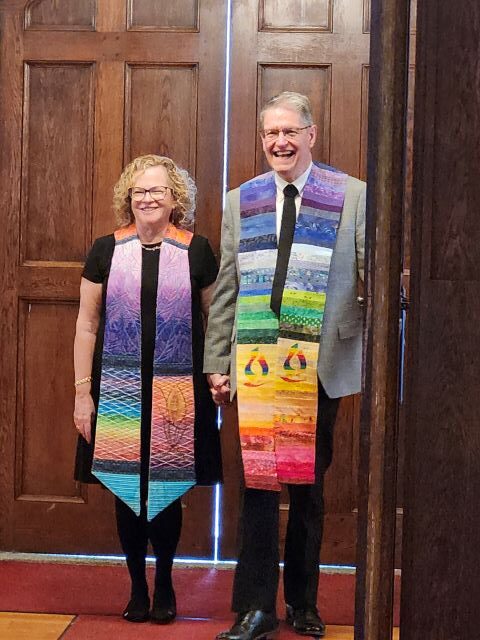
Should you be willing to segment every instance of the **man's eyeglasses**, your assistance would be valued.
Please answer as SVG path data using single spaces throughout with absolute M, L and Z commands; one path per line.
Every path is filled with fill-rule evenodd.
M 261 130 L 260 133 L 261 137 L 267 141 L 273 141 L 277 140 L 281 132 L 287 140 L 294 140 L 300 133 L 302 131 L 308 128 L 313 125 L 309 125 L 299 128 L 295 128 L 273 129 Z
M 137 187 L 133 187 L 128 190 L 128 194 L 131 200 L 138 202 L 143 200 L 148 192 L 151 198 L 156 201 L 164 200 L 166 196 L 169 189 L 172 190 L 170 187 L 164 186 L 156 186 L 146 189 Z

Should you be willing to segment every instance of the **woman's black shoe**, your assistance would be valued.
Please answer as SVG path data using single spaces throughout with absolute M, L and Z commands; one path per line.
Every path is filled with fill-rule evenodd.
M 157 624 L 161 624 L 165 625 L 173 622 L 176 616 L 176 604 L 175 593 L 167 600 L 158 596 L 157 594 L 154 594 L 152 609 L 151 608 L 150 617 L 151 621 Z
M 150 600 L 149 600 L 148 596 L 139 597 L 137 596 L 133 596 L 128 603 L 122 615 L 124 619 L 130 622 L 140 623 L 145 622 L 149 619 Z

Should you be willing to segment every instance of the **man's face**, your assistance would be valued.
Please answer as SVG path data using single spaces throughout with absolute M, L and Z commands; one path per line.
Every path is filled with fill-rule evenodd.
M 264 114 L 263 132 L 279 132 L 278 138 L 270 139 L 273 135 L 262 136 L 263 149 L 268 163 L 272 169 L 288 182 L 292 182 L 306 171 L 312 159 L 311 150 L 315 143 L 317 133 L 316 126 L 312 125 L 305 128 L 305 123 L 299 113 L 292 107 L 286 105 L 269 108 Z M 298 130 L 297 135 L 287 137 L 283 132 Z

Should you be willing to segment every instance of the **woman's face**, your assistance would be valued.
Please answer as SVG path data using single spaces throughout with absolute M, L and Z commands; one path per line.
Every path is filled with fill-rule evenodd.
M 157 225 L 160 223 L 166 223 L 170 218 L 171 213 L 175 206 L 171 185 L 166 168 L 163 166 L 154 166 L 138 172 L 134 175 L 131 193 L 131 207 L 136 222 L 142 225 Z M 142 189 L 151 190 L 142 194 Z

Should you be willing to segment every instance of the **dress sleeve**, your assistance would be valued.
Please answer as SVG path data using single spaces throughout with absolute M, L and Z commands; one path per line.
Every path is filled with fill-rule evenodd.
M 110 265 L 115 243 L 113 234 L 97 238 L 87 256 L 83 271 L 81 276 L 94 283 L 103 283 L 108 275 Z
M 209 243 L 208 239 L 202 236 L 194 236 L 190 245 L 189 252 L 190 266 L 192 279 L 194 279 L 199 289 L 202 289 L 212 284 L 216 279 L 218 271 L 218 267 L 212 250 Z

